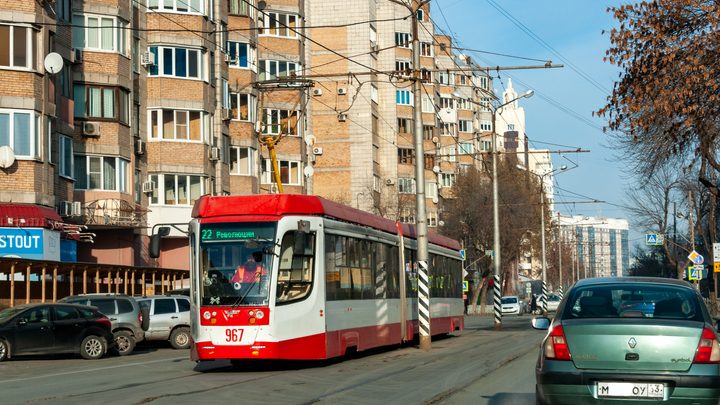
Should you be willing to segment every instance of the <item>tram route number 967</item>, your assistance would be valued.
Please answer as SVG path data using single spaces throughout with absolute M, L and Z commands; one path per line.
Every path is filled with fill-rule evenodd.
M 231 343 L 239 343 L 242 339 L 243 329 L 237 328 L 227 328 L 225 331 L 226 338 L 226 342 Z

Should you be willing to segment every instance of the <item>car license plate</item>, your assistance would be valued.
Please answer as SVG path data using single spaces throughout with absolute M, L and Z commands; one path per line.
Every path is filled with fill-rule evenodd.
M 664 385 L 656 383 L 638 383 L 616 382 L 598 382 L 598 397 L 619 397 L 634 398 L 638 397 L 659 398 L 664 398 Z

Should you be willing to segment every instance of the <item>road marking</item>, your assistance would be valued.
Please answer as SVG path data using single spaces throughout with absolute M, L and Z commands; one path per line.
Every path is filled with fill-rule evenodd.
M 91 372 L 114 369 L 123 367 L 134 366 L 140 366 L 148 364 L 156 363 L 160 362 L 173 361 L 180 359 L 184 359 L 189 360 L 189 357 L 186 356 L 182 357 L 175 358 L 169 359 L 159 360 L 137 363 L 132 363 L 120 365 L 109 367 L 105 367 L 93 369 L 85 370 L 72 371 L 61 373 L 30 377 L 10 380 L 4 380 L 0 381 L 0 384 L 12 382 L 24 381 L 42 378 L 53 377 L 82 373 Z

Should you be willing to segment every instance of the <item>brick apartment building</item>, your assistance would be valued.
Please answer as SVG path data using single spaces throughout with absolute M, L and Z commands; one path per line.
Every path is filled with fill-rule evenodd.
M 491 114 L 486 105 L 493 96 L 491 79 L 483 72 L 464 70 L 476 66 L 469 57 L 454 53 L 450 37 L 436 34 L 427 6 L 420 13 L 421 66 L 426 69 L 422 100 L 412 100 L 411 81 L 404 79 L 412 67 L 411 23 L 407 9 L 388 1 L 292 0 L 54 0 L 0 0 L 0 146 L 10 147 L 15 161 L 6 165 L 7 150 L 0 149 L 0 206 L 5 213 L 0 230 L 9 235 L 31 222 L 57 249 L 40 254 L 40 259 L 187 269 L 188 245 L 185 235 L 176 229 L 164 240 L 160 259 L 147 257 L 148 237 L 156 223 L 188 223 L 193 204 L 200 196 L 277 193 L 268 147 L 260 138 L 285 132 L 275 148 L 284 193 L 317 195 L 406 222 L 415 222 L 415 160 L 425 161 L 428 227 L 437 227 L 456 174 L 469 165 L 482 166 L 482 151 L 488 150 Z M 425 156 L 414 154 L 412 107 L 421 102 Z M 62 56 L 62 70 L 51 74 L 43 62 L 51 52 Z M 308 76 L 313 83 L 300 79 L 292 83 L 282 77 Z M 78 235 L 73 224 L 88 226 Z M 464 95 L 459 101 L 451 97 L 454 90 Z

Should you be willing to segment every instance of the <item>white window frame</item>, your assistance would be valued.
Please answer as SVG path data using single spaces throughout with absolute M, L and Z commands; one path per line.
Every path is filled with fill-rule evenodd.
M 287 163 L 289 168 L 288 177 L 288 183 L 283 182 L 282 185 L 298 186 L 302 185 L 302 163 L 298 161 L 277 160 L 279 169 L 283 163 Z M 261 180 L 262 184 L 274 184 L 275 180 L 272 168 L 272 164 L 270 159 L 264 159 L 262 167 Z M 291 178 L 292 168 L 293 166 L 297 167 L 297 177 L 294 179 Z
M 170 13 L 185 14 L 204 15 L 205 4 L 205 0 L 147 0 L 146 12 L 149 13 L 155 12 Z M 183 11 L 178 9 L 178 4 L 182 4 L 186 4 L 187 10 Z M 199 10 L 192 7 L 191 2 L 199 3 Z M 174 3 L 171 7 L 166 7 L 166 3 Z
M 440 135 L 443 136 L 448 136 L 455 137 L 455 124 L 453 123 L 442 123 L 439 125 Z
M 37 56 L 38 38 L 38 33 L 35 29 L 28 25 L 20 25 L 0 24 L 8 28 L 10 38 L 2 39 L 2 41 L 8 40 L 9 64 L 7 65 L 0 65 L 0 68 L 24 70 L 36 70 L 38 60 Z M 25 31 L 25 45 L 26 65 L 15 65 L 15 51 L 14 47 L 15 43 L 15 33 L 21 29 Z
M 255 15 L 255 1 L 253 0 L 237 0 L 228 0 L 228 14 L 234 16 L 238 16 L 249 17 L 254 19 Z M 232 13 L 232 3 L 237 3 L 237 9 L 238 13 Z M 240 13 L 241 8 L 247 11 L 246 13 Z M 212 10 L 212 7 L 209 9 Z
M 298 135 L 299 124 L 301 120 L 299 111 L 295 111 L 280 109 L 273 109 L 265 108 L 263 111 L 263 115 L 262 120 L 263 124 L 280 124 L 283 118 L 283 114 L 287 114 L 288 122 L 294 114 L 296 118 L 296 124 L 294 127 L 287 125 L 288 133 L 283 135 L 294 136 Z M 262 134 L 279 134 L 281 127 L 277 125 L 271 126 L 262 125 Z M 268 117 L 272 117 L 272 122 L 267 121 Z
M 433 46 L 433 44 L 428 42 L 420 42 L 420 56 L 423 57 L 434 57 Z
M 454 75 L 451 73 L 446 72 L 448 71 L 440 71 L 442 72 L 438 72 L 438 83 L 442 85 L 450 86 L 454 85 Z
M 373 191 L 379 193 L 381 192 L 381 178 L 377 175 L 374 174 L 373 177 Z
M 301 75 L 301 65 L 297 62 L 278 60 L 265 59 L 260 61 L 259 65 L 258 80 L 262 81 L 267 80 L 271 80 L 275 79 L 279 77 L 289 77 L 291 72 L 295 72 L 296 75 Z M 281 64 L 287 64 L 287 68 L 288 76 L 279 76 L 278 73 L 280 69 Z M 269 73 L 273 67 L 273 64 L 276 72 L 274 77 Z M 291 64 L 293 66 L 291 69 Z
M 235 55 L 235 63 L 228 62 L 229 67 L 237 69 L 250 70 L 256 63 L 256 59 L 255 55 L 256 53 L 256 49 L 248 43 L 235 41 L 226 41 L 226 51 L 228 55 Z M 242 66 L 240 62 L 239 51 L 242 45 L 246 48 L 246 66 Z
M 73 47 L 94 52 L 117 53 L 125 56 L 129 56 L 128 47 L 129 30 L 126 29 L 128 23 L 116 17 L 105 15 L 86 13 L 73 13 Z M 107 49 L 103 47 L 103 39 L 108 33 L 108 28 L 112 37 L 112 49 Z M 97 46 L 90 46 L 90 38 L 91 30 L 97 30 Z M 102 27 L 103 20 L 109 20 L 113 23 L 111 27 Z M 90 27 L 89 19 L 97 19 L 97 27 Z M 75 40 L 83 40 L 82 46 Z M 83 32 L 82 36 L 76 34 L 80 31 Z
M 398 193 L 403 194 L 416 194 L 416 182 L 415 178 L 398 178 Z
M 179 142 L 204 143 L 208 133 L 206 128 L 208 120 L 207 113 L 201 110 L 180 110 L 153 108 L 148 108 L 148 117 L 147 121 L 148 129 L 148 140 L 152 142 L 164 141 L 169 142 Z M 200 140 L 195 140 L 190 139 L 190 112 L 196 112 L 200 114 Z M 172 111 L 173 115 L 173 134 L 172 138 L 164 138 L 164 122 L 163 120 L 165 111 Z M 179 114 L 186 114 L 187 119 L 186 121 L 187 131 L 186 129 L 187 138 L 178 138 L 177 123 L 177 118 Z M 155 137 L 152 130 L 153 122 L 153 117 L 156 113 L 157 119 L 157 136 Z
M 440 97 L 439 102 L 439 108 L 455 109 L 456 107 L 454 100 L 454 99 L 446 97 Z
M 426 182 L 425 185 L 425 192 L 426 198 L 436 198 L 437 196 L 437 184 L 433 182 Z
M 397 105 L 408 105 L 412 106 L 413 104 L 413 93 L 410 91 L 405 91 L 397 90 L 396 93 L 396 99 Z
M 428 211 L 427 214 L 427 226 L 430 227 L 437 227 L 438 222 L 437 219 L 438 219 L 437 212 Z
M 237 111 L 234 110 L 231 112 L 233 121 L 255 122 L 256 102 L 256 97 L 252 94 L 230 93 L 230 106 L 231 110 L 233 105 L 233 99 L 237 107 Z M 248 107 L 248 115 L 247 119 L 241 119 L 240 114 L 241 99 L 246 98 L 247 103 Z
M 376 85 L 372 84 L 371 85 L 371 101 L 375 102 L 377 105 L 378 101 L 378 89 Z
M 459 132 L 470 133 L 472 133 L 472 120 L 459 120 L 458 123 L 458 128 Z
M 460 155 L 461 154 L 472 154 L 475 152 L 474 147 L 474 143 L 472 142 L 460 142 L 458 146 Z
M 155 182 L 156 187 L 149 199 L 149 205 L 164 205 L 169 206 L 192 207 L 195 203 L 191 201 L 192 197 L 190 193 L 191 178 L 199 178 L 200 190 L 195 199 L 198 199 L 205 194 L 206 182 L 207 177 L 196 175 L 189 175 L 181 173 L 168 173 L 164 174 L 154 174 L 149 176 L 149 180 Z M 189 202 L 185 204 L 167 204 L 165 198 L 165 176 L 174 176 L 175 180 L 174 190 L 175 196 L 175 201 L 179 201 L 178 178 L 182 176 L 186 177 L 187 192 L 186 199 Z
M 410 77 L 412 74 L 412 62 L 410 61 L 404 61 L 396 60 L 395 69 L 399 72 L 398 74 L 403 77 Z
M 249 147 L 235 146 L 230 146 L 230 158 L 229 156 L 230 172 L 231 175 L 248 176 L 255 176 L 255 150 Z M 240 154 L 243 149 L 246 153 L 247 165 L 241 163 Z
M 463 98 L 461 99 L 457 99 L 457 109 L 462 110 L 470 110 L 472 109 L 472 105 L 470 101 L 467 99 Z
M 415 208 L 409 207 L 403 207 L 401 213 L 400 218 L 400 222 L 411 224 L 415 224 L 415 216 L 416 212 Z
M 508 127 L 508 131 L 515 131 L 515 125 L 513 124 L 509 124 L 507 125 Z
M 424 21 L 424 10 L 422 9 L 418 9 L 417 12 L 417 20 L 421 22 Z
M 86 188 L 81 188 L 77 176 L 75 176 L 75 182 L 74 186 L 75 190 L 101 191 L 122 192 L 127 194 L 129 189 L 128 180 L 128 170 L 130 166 L 130 162 L 122 158 L 114 156 L 74 154 L 73 170 L 78 168 L 75 161 L 79 158 L 83 158 L 85 162 L 85 166 L 84 173 L 86 177 L 85 182 Z M 100 159 L 100 172 L 95 172 L 100 174 L 101 188 L 90 188 L 90 177 L 91 173 L 90 169 L 91 159 Z M 111 159 L 115 161 L 114 185 L 113 189 L 105 187 L 105 159 Z
M 452 146 L 453 147 L 442 147 L 440 151 L 441 155 L 441 161 L 454 162 L 456 161 L 456 147 Z
M 58 172 L 61 177 L 72 179 L 74 178 L 74 148 L 73 139 L 64 135 L 59 135 L 58 140 L 59 147 L 58 162 Z
M 441 183 L 443 187 L 451 187 L 455 184 L 456 180 L 456 174 L 454 173 L 441 173 Z
M 395 32 L 395 43 L 398 48 L 402 48 L 409 49 L 411 48 L 412 39 L 412 35 L 410 33 L 404 32 Z
M 155 54 L 155 64 L 150 67 L 149 72 L 149 77 L 169 77 L 181 79 L 205 81 L 205 76 L 206 52 L 199 48 L 174 47 L 168 46 L 150 46 L 150 52 Z M 185 76 L 178 76 L 175 62 L 177 55 L 177 50 L 186 50 L 186 64 L 185 68 L 186 74 Z M 165 65 L 164 54 L 166 49 L 172 49 L 172 73 L 168 74 L 165 73 Z M 190 76 L 190 52 L 197 52 L 197 77 Z M 157 49 L 157 53 L 153 53 L 153 49 Z
M 491 102 L 490 98 L 481 98 L 479 105 L 481 111 L 485 111 L 487 112 L 491 111 L 490 105 L 491 107 Z
M 297 31 L 299 28 L 298 24 L 299 20 L 298 14 L 271 12 L 262 12 L 259 21 L 259 27 L 263 30 L 258 34 L 261 36 L 265 36 L 287 38 L 297 38 L 298 36 Z M 269 28 L 269 24 L 273 19 L 276 24 L 275 30 L 278 32 L 284 31 L 286 34 L 273 34 L 269 31 L 273 28 Z M 290 24 L 291 18 L 295 20 L 295 27 L 291 29 Z M 284 15 L 285 19 L 284 25 L 280 20 Z M 268 21 L 267 25 L 265 22 L 266 18 Z
M 483 131 L 492 131 L 492 121 L 486 120 L 481 120 L 480 123 L 480 130 Z
M 433 113 L 435 112 L 434 101 L 431 99 L 427 97 L 423 97 L 422 100 L 422 112 L 425 113 Z
M 8 140 L 7 144 L 15 153 L 16 160 L 41 160 L 42 152 L 41 140 L 42 126 L 41 124 L 42 116 L 31 110 L 22 110 L 0 109 L 0 115 L 7 115 Z M 16 145 L 16 138 L 23 134 L 15 134 L 15 127 L 16 115 L 27 115 L 29 119 L 29 154 L 21 154 Z M 4 146 L 0 142 L 0 146 Z

